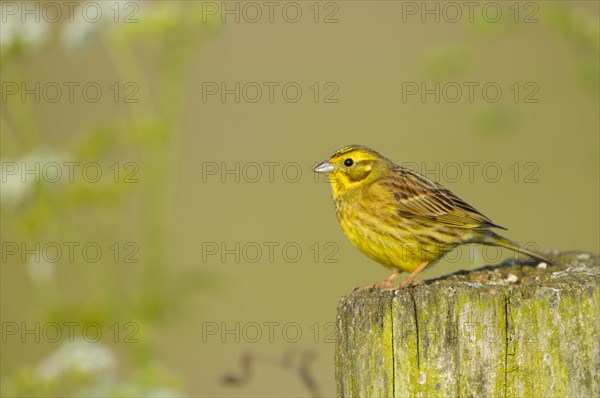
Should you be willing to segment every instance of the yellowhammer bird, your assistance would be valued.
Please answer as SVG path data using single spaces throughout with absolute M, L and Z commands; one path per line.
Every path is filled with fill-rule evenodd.
M 338 219 L 344 233 L 357 248 L 371 259 L 396 272 L 385 281 L 374 285 L 381 288 L 391 288 L 393 280 L 402 272 L 411 272 L 410 276 L 401 284 L 400 288 L 410 285 L 416 276 L 427 265 L 438 260 L 455 247 L 464 244 L 473 243 L 504 247 L 547 263 L 551 261 L 495 233 L 492 228 L 504 228 L 497 225 L 470 205 L 439 184 L 414 171 L 398 166 L 375 151 L 364 146 L 352 145 L 338 150 L 328 159 L 315 167 L 315 172 L 328 174 Z

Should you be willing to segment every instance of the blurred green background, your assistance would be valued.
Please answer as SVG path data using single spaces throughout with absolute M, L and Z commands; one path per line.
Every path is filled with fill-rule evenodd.
M 333 329 L 337 300 L 357 286 L 387 278 L 389 272 L 362 255 L 346 240 L 338 226 L 326 181 L 313 175 L 311 168 L 341 146 L 357 143 L 370 146 L 396 162 L 412 167 L 445 185 L 508 230 L 507 237 L 540 249 L 599 251 L 599 2 L 475 2 L 471 13 L 465 3 L 423 2 L 360 1 L 263 3 L 174 1 L 53 3 L 3 1 L 1 26 L 1 242 L 2 396 L 334 396 Z M 421 275 L 426 278 L 498 262 L 513 254 L 465 248 Z

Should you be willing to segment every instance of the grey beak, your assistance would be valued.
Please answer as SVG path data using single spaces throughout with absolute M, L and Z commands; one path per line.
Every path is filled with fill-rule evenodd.
M 319 164 L 314 168 L 314 172 L 321 173 L 328 173 L 334 170 L 335 166 L 331 164 L 326 160 Z

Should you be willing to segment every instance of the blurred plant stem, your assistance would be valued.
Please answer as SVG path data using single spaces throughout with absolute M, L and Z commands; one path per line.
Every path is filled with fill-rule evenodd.
M 158 109 L 154 110 L 151 103 L 150 88 L 146 73 L 136 57 L 132 56 L 133 50 L 130 46 L 122 47 L 107 44 L 105 47 L 122 81 L 128 81 L 130 76 L 135 76 L 141 95 L 139 103 L 128 106 L 133 120 L 148 120 L 149 124 L 138 125 L 138 139 L 143 145 L 143 164 L 142 223 L 143 273 L 135 311 L 146 324 L 156 326 L 167 314 L 171 301 L 166 299 L 170 294 L 165 283 L 167 262 L 165 245 L 166 197 L 169 189 L 168 178 L 171 161 L 171 147 L 179 135 L 180 131 L 181 110 L 183 106 L 183 87 L 186 66 L 192 53 L 194 41 L 177 31 L 175 37 L 164 38 L 160 59 L 157 59 L 160 79 L 158 94 Z M 152 338 L 147 344 L 135 345 L 136 359 L 143 364 L 152 360 L 151 346 Z
M 21 142 L 23 148 L 29 148 L 36 147 L 40 144 L 39 131 L 36 124 L 33 110 L 30 101 L 17 101 L 3 101 L 2 112 L 2 125 L 8 126 L 7 122 L 12 122 L 14 126 L 13 132 L 20 132 L 20 134 L 15 134 L 16 138 Z M 10 62 L 7 67 L 6 62 L 0 62 L 3 71 L 3 75 L 9 74 L 14 77 L 11 83 L 22 82 L 26 81 L 22 72 L 23 68 L 23 59 L 17 59 L 18 66 Z M 10 120 L 6 116 L 6 112 L 11 116 Z M 10 67 L 9 72 L 4 69 Z

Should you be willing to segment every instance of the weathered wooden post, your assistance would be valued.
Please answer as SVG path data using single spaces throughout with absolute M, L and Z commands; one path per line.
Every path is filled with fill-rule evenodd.
M 474 271 L 455 274 L 396 292 L 366 291 L 353 293 L 341 299 L 337 316 L 336 379 L 338 396 L 371 397 L 552 397 L 560 396 L 600 397 L 600 257 L 587 253 L 561 253 L 552 257 L 556 264 L 545 268 L 517 265 L 482 268 Z

